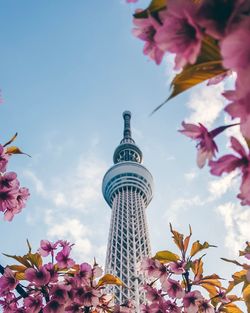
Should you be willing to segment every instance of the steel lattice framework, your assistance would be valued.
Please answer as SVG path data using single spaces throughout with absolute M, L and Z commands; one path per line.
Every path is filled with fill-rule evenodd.
M 123 113 L 124 123 L 124 136 L 120 144 L 115 150 L 113 159 L 115 164 L 106 172 L 103 181 L 103 194 L 106 201 L 112 209 L 112 213 L 107 251 L 106 260 L 106 273 L 111 273 L 117 275 L 124 283 L 126 287 L 112 287 L 112 292 L 114 292 L 116 302 L 123 303 L 131 299 L 135 301 L 136 307 L 136 312 L 139 312 L 139 304 L 144 302 L 144 294 L 140 287 L 143 283 L 144 279 L 138 271 L 138 265 L 143 257 L 151 255 L 150 243 L 149 238 L 145 210 L 152 198 L 153 179 L 151 174 L 142 164 L 142 152 L 132 139 L 130 125 L 131 114 L 128 110 Z

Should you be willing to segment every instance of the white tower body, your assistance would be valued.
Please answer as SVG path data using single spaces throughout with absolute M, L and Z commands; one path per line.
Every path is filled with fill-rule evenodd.
M 103 182 L 102 189 L 104 197 L 112 211 L 106 259 L 106 273 L 111 273 L 119 277 L 125 285 L 125 287 L 113 287 L 112 293 L 114 293 L 116 302 L 122 304 L 129 300 L 134 300 L 136 307 L 136 312 L 139 312 L 139 304 L 144 302 L 144 294 L 140 287 L 144 283 L 144 278 L 138 273 L 138 265 L 145 256 L 151 256 L 151 251 L 147 224 L 145 210 L 152 198 L 153 194 L 153 178 L 149 171 L 142 165 L 142 152 L 135 143 L 131 136 L 130 122 L 131 114 L 128 110 L 123 113 L 124 123 L 124 136 L 120 144 L 115 150 L 113 158 L 114 164 L 107 172 L 104 177 Z

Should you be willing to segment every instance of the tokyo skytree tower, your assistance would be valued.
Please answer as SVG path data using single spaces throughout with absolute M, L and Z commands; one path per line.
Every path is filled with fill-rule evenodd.
M 106 273 L 111 273 L 119 277 L 125 285 L 125 287 L 112 287 L 116 302 L 121 304 L 129 300 L 134 300 L 136 307 L 136 312 L 139 312 L 139 306 L 144 300 L 144 293 L 140 287 L 143 283 L 145 279 L 138 273 L 138 265 L 143 258 L 151 255 L 151 251 L 147 224 L 145 210 L 152 198 L 153 194 L 153 179 L 151 174 L 142 164 L 142 153 L 132 138 L 130 124 L 131 114 L 128 110 L 123 113 L 124 125 L 124 129 L 123 138 L 114 153 L 113 158 L 114 165 L 107 171 L 103 179 L 102 189 L 104 197 L 112 211 L 106 259 Z

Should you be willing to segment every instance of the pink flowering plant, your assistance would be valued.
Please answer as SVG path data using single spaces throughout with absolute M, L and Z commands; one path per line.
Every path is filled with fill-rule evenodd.
M 153 258 L 145 258 L 141 265 L 141 271 L 147 277 L 149 282 L 143 287 L 146 293 L 147 302 L 141 306 L 141 312 L 146 313 L 218 313 L 222 312 L 231 313 L 244 313 L 234 302 L 244 300 L 249 312 L 250 312 L 250 265 L 233 260 L 223 259 L 225 261 L 234 263 L 243 269 L 239 272 L 235 272 L 232 276 L 233 280 L 229 282 L 227 286 L 222 286 L 222 278 L 218 275 L 214 273 L 210 275 L 204 275 L 203 270 L 203 258 L 205 254 L 198 256 L 200 252 L 213 246 L 207 242 L 201 243 L 197 240 L 189 247 L 190 240 L 192 233 L 190 227 L 190 234 L 185 237 L 170 226 L 173 239 L 179 250 L 179 255 L 167 250 L 157 252 Z M 231 294 L 232 289 L 238 284 L 242 284 L 242 298 Z M 244 256 L 246 259 L 250 259 L 250 246 L 247 242 L 246 250 L 240 252 L 240 256 Z
M 112 312 L 119 313 L 128 313 L 132 312 L 132 305 L 129 303 L 122 305 L 115 305 L 113 296 L 105 293 L 105 287 L 110 284 L 114 285 L 123 286 L 122 281 L 117 277 L 110 274 L 103 275 L 103 271 L 95 261 L 93 265 L 86 263 L 77 264 L 71 256 L 72 246 L 69 242 L 60 240 L 54 243 L 47 240 L 41 240 L 40 247 L 36 253 L 32 253 L 30 244 L 28 243 L 29 252 L 25 256 L 8 255 L 4 254 L 8 257 L 18 261 L 19 264 L 9 265 L 4 268 L 0 265 L 0 271 L 2 275 L 0 278 L 0 305 L 3 313 L 19 313 L 23 312 L 30 313 L 78 313 L 82 312 L 89 313 L 108 313 Z
M 200 83 L 208 81 L 208 85 L 219 83 L 232 74 L 236 72 L 235 90 L 225 90 L 223 95 L 228 102 L 223 110 L 233 119 L 238 119 L 241 133 L 246 140 L 246 144 L 250 147 L 250 94 L 249 90 L 250 72 L 250 47 L 249 43 L 250 33 L 250 0 L 152 0 L 149 6 L 145 10 L 137 9 L 134 15 L 134 23 L 133 34 L 144 42 L 143 53 L 153 60 L 156 64 L 160 64 L 167 53 L 175 54 L 175 69 L 179 71 L 171 83 L 172 90 L 166 101 L 153 111 L 156 111 L 166 102 L 179 94 Z M 227 128 L 238 124 L 220 126 L 212 130 L 208 130 L 205 125 L 187 123 L 183 122 L 180 132 L 197 141 L 197 165 L 201 168 L 207 163 L 211 168 L 211 173 L 218 176 L 230 172 L 232 168 L 240 170 L 242 174 L 242 180 L 238 197 L 243 205 L 249 205 L 250 184 L 247 152 L 244 152 L 246 164 L 242 165 L 243 157 L 241 153 L 241 165 L 234 166 L 229 160 L 229 155 L 223 156 L 216 160 L 219 150 L 214 138 Z M 235 150 L 235 138 L 230 138 L 233 150 Z M 221 171 L 221 165 L 225 158 L 227 166 Z
M 28 188 L 20 187 L 19 181 L 15 172 L 8 172 L 7 169 L 9 160 L 13 154 L 24 154 L 18 147 L 9 145 L 16 139 L 17 135 L 16 133 L 8 142 L 3 145 L 0 144 L 0 210 L 4 215 L 4 220 L 11 221 L 16 214 L 20 213 L 25 206 L 28 198 L 30 194 Z

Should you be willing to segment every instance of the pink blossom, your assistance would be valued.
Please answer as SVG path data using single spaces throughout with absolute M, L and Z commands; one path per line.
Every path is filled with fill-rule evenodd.
M 153 302 L 150 306 L 150 313 L 165 313 L 167 312 L 168 304 L 168 303 L 164 301 L 159 301 L 161 302 Z
M 70 253 L 71 249 L 71 247 L 67 245 L 65 245 L 61 252 L 59 252 L 56 256 L 57 264 L 59 268 L 69 268 L 73 266 L 74 266 L 75 262 L 74 263 L 73 259 L 69 258 Z
M 225 34 L 230 17 L 234 11 L 235 5 L 237 2 L 237 0 L 206 0 L 202 1 L 198 11 L 198 21 L 200 25 L 204 28 L 206 33 L 217 39 L 223 38 Z
M 55 300 L 51 300 L 51 301 L 47 303 L 43 310 L 44 313 L 64 313 L 64 305 Z
M 77 277 L 80 281 L 84 282 L 88 282 L 92 275 L 92 267 L 87 263 L 84 263 L 80 264 L 79 272 L 76 275 L 76 279 Z
M 16 214 L 20 213 L 21 209 L 17 206 L 13 207 L 9 207 L 4 213 L 4 220 L 8 221 L 12 221 L 13 218 L 15 214 Z
M 150 308 L 148 304 L 142 304 L 140 307 L 140 312 L 143 313 L 151 313 Z
M 25 272 L 25 278 L 29 281 L 37 285 L 38 286 L 42 286 L 48 284 L 48 283 L 50 280 L 50 275 L 49 273 L 44 266 L 42 266 L 37 270 L 33 268 L 28 268 Z
M 18 189 L 19 185 L 19 183 L 17 179 L 17 174 L 14 172 L 6 172 L 8 173 L 4 173 L 0 178 L 0 188 L 1 190 Z
M 185 268 L 186 264 L 185 262 L 181 262 L 177 261 L 178 262 L 171 262 L 169 263 L 169 267 L 172 272 L 176 274 L 181 274 L 185 272 Z
M 82 313 L 81 304 L 75 303 L 70 304 L 69 306 L 65 307 L 65 312 L 70 313 Z
M 6 169 L 10 155 L 6 154 L 4 150 L 4 148 L 0 143 L 0 172 L 2 172 L 2 173 L 6 171 Z
M 30 296 L 24 299 L 24 303 L 26 308 L 26 312 L 29 313 L 37 313 L 41 310 L 42 304 L 42 299 L 40 295 L 35 295 L 37 296 Z
M 160 275 L 161 277 L 162 266 L 163 266 L 165 270 L 165 267 L 157 260 L 155 260 L 151 258 L 145 257 L 142 261 L 140 266 L 140 270 L 145 273 L 145 275 L 149 277 L 153 277 L 158 278 Z M 165 275 L 165 272 L 164 273 Z
M 224 172 L 229 173 L 238 168 L 242 171 L 242 180 L 240 188 L 240 194 L 238 194 L 238 198 L 242 200 L 241 204 L 245 205 L 246 204 L 250 204 L 250 191 L 249 193 L 250 187 L 250 158 L 249 151 L 247 155 L 247 153 L 237 139 L 231 136 L 231 146 L 234 151 L 239 155 L 239 157 L 231 154 L 224 155 L 216 161 L 209 161 L 210 171 L 212 175 L 221 176 Z
M 204 299 L 204 300 L 201 301 L 199 307 L 199 312 L 202 313 L 214 313 L 214 307 L 212 307 L 209 303 L 209 301 Z
M 180 69 L 189 63 L 194 64 L 200 52 L 201 47 L 202 33 L 196 21 L 196 10 L 197 6 L 191 1 L 183 0 L 169 0 L 167 12 L 160 13 L 160 16 L 163 21 L 163 25 L 157 32 L 155 36 L 155 40 L 159 48 L 165 52 L 167 51 L 176 54 L 175 61 L 175 69 Z
M 177 304 L 168 300 L 166 303 L 167 303 L 167 308 L 169 313 L 171 312 L 172 313 L 181 313 L 181 308 L 177 306 Z
M 194 291 L 187 293 L 183 298 L 183 304 L 185 309 L 185 313 L 196 313 L 198 310 L 199 301 L 203 300 L 203 298 L 200 292 L 198 291 Z
M 44 267 L 49 273 L 50 275 L 50 282 L 57 282 L 58 280 L 58 274 L 53 264 L 49 262 L 50 263 L 45 264 Z
M 231 69 L 237 72 L 241 70 L 248 69 L 248 76 L 240 79 L 243 79 L 249 81 L 250 56 L 250 48 L 248 44 L 250 36 L 250 17 L 247 17 L 235 28 L 224 38 L 221 41 L 221 52 L 223 59 L 223 66 L 226 68 Z
M 151 301 L 149 302 L 159 301 L 161 298 L 161 291 L 156 289 L 157 288 L 154 288 L 149 285 L 145 285 L 144 288 L 144 289 L 146 292 L 146 296 L 147 300 Z
M 70 290 L 70 286 L 66 286 L 62 284 L 56 284 L 55 286 L 54 284 L 50 292 L 52 299 L 58 301 L 59 303 L 66 304 L 69 300 L 69 296 L 68 291 Z
M 175 298 L 179 299 L 183 297 L 185 293 L 183 289 L 179 283 L 178 281 L 173 280 L 170 278 L 168 278 L 162 285 L 162 290 L 167 292 L 167 293 L 171 298 Z
M 41 256 L 45 257 L 49 255 L 49 254 L 53 254 L 53 252 L 57 247 L 57 243 L 53 243 L 47 240 L 41 240 L 40 243 L 40 247 L 38 251 Z
M 198 141 L 197 146 L 198 151 L 197 156 L 197 164 L 200 168 L 204 167 L 205 163 L 213 158 L 218 150 L 218 148 L 214 140 L 212 139 L 222 132 L 227 128 L 235 125 L 236 124 L 231 125 L 223 126 L 216 128 L 213 130 L 209 132 L 206 127 L 199 123 L 199 126 L 194 124 L 182 122 L 183 130 L 179 130 L 181 133 L 189 137 Z
M 227 105 L 225 109 L 226 112 L 233 118 L 240 118 L 240 128 L 242 133 L 244 137 L 250 138 L 250 92 L 248 91 L 246 95 L 241 96 L 237 88 L 237 91 L 228 91 L 224 93 L 224 95 L 227 99 L 233 101 Z
M 100 293 L 101 292 L 90 287 L 86 286 L 86 287 L 83 288 L 83 287 L 76 288 L 74 294 L 76 303 L 80 303 L 85 306 L 97 306 L 99 302 Z
M 144 54 L 150 56 L 148 57 L 153 60 L 157 63 L 155 64 L 160 64 L 162 60 L 164 53 L 159 47 L 157 43 L 155 41 L 155 36 L 157 32 L 161 25 L 160 24 L 155 18 L 150 15 L 146 18 L 139 19 L 135 18 L 133 21 L 134 25 L 137 27 L 133 29 L 133 34 L 140 39 L 144 41 L 145 41 L 145 43 L 143 51 Z
M 7 267 L 6 269 L 5 267 L 4 273 L 2 277 L 0 277 L 0 291 L 11 290 L 12 290 L 17 286 L 18 282 L 18 281 L 15 277 L 14 272 L 13 274 L 12 270 Z
M 17 199 L 17 206 L 18 206 L 20 210 L 25 207 L 26 203 L 27 200 L 30 195 L 29 190 L 28 188 L 22 187 L 18 190 Z
M 4 313 L 12 313 L 16 311 L 17 307 L 17 301 L 15 295 L 12 293 L 7 293 L 3 300 L 0 300 L 0 305 L 2 308 Z
M 16 207 L 17 201 L 16 202 L 17 194 L 17 190 L 15 189 L 12 189 L 8 190 L 0 190 L 0 211 L 4 211 Z

